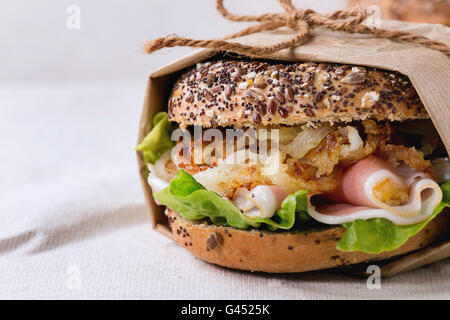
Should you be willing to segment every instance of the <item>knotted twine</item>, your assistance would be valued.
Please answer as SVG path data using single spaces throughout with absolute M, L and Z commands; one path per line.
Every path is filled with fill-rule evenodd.
M 310 9 L 300 10 L 296 9 L 290 0 L 278 0 L 286 13 L 269 13 L 255 16 L 249 15 L 235 15 L 226 10 L 223 4 L 223 0 L 216 0 L 216 7 L 225 19 L 237 22 L 258 22 L 259 24 L 247 28 L 239 32 L 227 36 L 221 39 L 201 40 L 179 37 L 175 35 L 157 38 L 144 44 L 145 53 L 150 54 L 163 48 L 180 46 L 208 48 L 214 51 L 224 51 L 252 57 L 264 56 L 288 48 L 298 46 L 310 40 L 312 30 L 317 27 L 350 33 L 371 34 L 377 37 L 399 42 L 414 43 L 450 55 L 450 48 L 445 44 L 420 35 L 405 31 L 370 28 L 362 23 L 371 15 L 364 8 L 355 9 L 338 10 L 328 14 L 320 14 Z M 248 45 L 226 41 L 231 39 L 259 32 L 275 30 L 281 27 L 289 27 L 297 32 L 291 39 L 267 46 Z

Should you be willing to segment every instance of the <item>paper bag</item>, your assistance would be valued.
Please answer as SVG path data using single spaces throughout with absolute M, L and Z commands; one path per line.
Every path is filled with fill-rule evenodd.
M 296 61 L 331 62 L 376 67 L 382 69 L 398 71 L 408 76 L 420 97 L 444 143 L 448 153 L 450 153 L 450 59 L 445 54 L 418 45 L 395 42 L 385 39 L 376 38 L 370 35 L 363 35 L 334 32 L 323 30 L 315 30 L 311 41 L 298 47 L 283 50 L 261 58 L 298 62 Z M 151 129 L 153 115 L 167 107 L 171 87 L 184 70 L 215 55 L 211 50 L 200 50 L 161 68 L 150 75 L 146 91 L 138 138 L 139 143 Z M 450 256 L 450 245 L 448 242 L 435 247 L 427 248 L 406 257 L 398 259 L 384 266 L 387 276 Z M 156 205 L 152 197 L 151 189 L 147 182 L 145 171 L 147 167 L 141 155 L 138 151 L 137 156 L 143 190 L 149 208 L 152 225 L 155 230 L 167 236 L 172 238 L 167 219 L 163 212 L 163 208 Z M 418 24 L 393 21 L 382 21 L 381 28 L 388 29 L 405 30 L 437 40 L 450 45 L 450 29 L 441 25 Z M 287 39 L 292 36 L 294 31 L 287 29 L 279 29 L 274 31 L 254 34 L 233 40 L 241 43 L 255 45 L 270 45 Z

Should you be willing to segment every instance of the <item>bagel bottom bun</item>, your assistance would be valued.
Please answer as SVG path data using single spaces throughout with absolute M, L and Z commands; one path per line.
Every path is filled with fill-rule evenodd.
M 192 221 L 184 218 L 170 209 L 166 209 L 166 213 L 175 240 L 197 257 L 207 262 L 234 269 L 257 271 L 272 273 L 287 273 L 302 272 L 323 269 L 387 259 L 420 249 L 430 244 L 446 231 L 450 224 L 450 210 L 446 209 L 434 219 L 423 229 L 399 248 L 393 251 L 376 254 L 370 254 L 358 252 L 344 252 L 336 249 L 337 243 L 344 233 L 346 228 L 335 226 L 320 230 L 308 230 L 285 232 L 271 232 L 254 229 L 250 230 L 243 230 L 230 227 L 217 226 L 201 221 Z

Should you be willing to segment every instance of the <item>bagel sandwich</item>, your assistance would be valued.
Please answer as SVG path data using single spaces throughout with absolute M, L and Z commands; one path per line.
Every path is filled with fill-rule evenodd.
M 229 268 L 276 273 L 302 272 L 393 258 L 425 247 L 447 233 L 450 222 L 450 216 L 444 209 L 450 205 L 450 164 L 445 147 L 418 95 L 408 78 L 400 73 L 367 67 L 327 63 L 300 63 L 246 60 L 216 60 L 197 64 L 194 68 L 185 71 L 173 86 L 166 110 L 153 116 L 153 127 L 137 147 L 148 166 L 148 181 L 157 204 L 163 206 L 175 240 L 200 259 Z

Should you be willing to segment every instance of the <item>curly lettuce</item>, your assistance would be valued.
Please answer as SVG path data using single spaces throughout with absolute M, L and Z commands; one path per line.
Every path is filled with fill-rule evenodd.
M 251 227 L 257 228 L 263 225 L 273 231 L 279 229 L 289 230 L 294 226 L 296 215 L 300 216 L 306 212 L 308 203 L 307 194 L 308 190 L 300 190 L 286 197 L 282 203 L 280 208 L 272 218 L 251 218 L 246 216 L 230 201 L 221 197 L 216 193 L 206 189 L 191 176 L 183 170 L 179 170 L 174 179 L 170 182 L 170 186 L 159 192 L 153 194 L 154 198 L 160 203 L 165 205 L 187 219 L 194 220 L 209 218 L 214 224 L 244 229 Z
M 401 226 L 395 225 L 389 220 L 381 218 L 376 218 L 365 220 L 359 219 L 342 225 L 347 229 L 343 236 L 338 243 L 337 249 L 343 251 L 359 251 L 372 254 L 377 254 L 386 251 L 391 251 L 396 249 L 403 245 L 410 237 L 415 235 L 421 230 L 445 208 L 450 206 L 450 180 L 440 186 L 443 193 L 443 200 L 428 219 L 422 222 L 413 225 Z
M 154 164 L 164 153 L 172 148 L 175 144 L 175 142 L 171 141 L 171 135 L 173 131 L 173 125 L 169 122 L 167 112 L 159 112 L 154 116 L 153 121 L 153 128 L 135 149 L 143 152 L 144 162 Z

